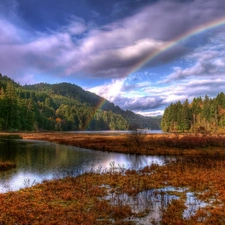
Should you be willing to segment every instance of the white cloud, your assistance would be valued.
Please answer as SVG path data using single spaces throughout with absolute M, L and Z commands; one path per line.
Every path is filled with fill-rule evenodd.
M 22 30 L 18 27 L 14 25 L 8 21 L 4 19 L 0 18 L 0 46 L 5 45 L 9 45 L 21 43 L 26 32 Z
M 117 97 L 117 96 L 121 94 L 121 90 L 123 85 L 124 85 L 124 79 L 119 79 L 115 80 L 112 80 L 112 83 L 108 84 L 106 84 L 98 86 L 88 89 L 88 91 L 96 93 L 96 94 L 101 96 L 108 100 L 114 102 Z
M 159 116 L 163 115 L 164 111 L 165 110 L 155 110 L 154 112 L 154 110 L 149 112 L 139 111 L 135 111 L 135 113 L 145 116 L 152 117 Z
M 67 32 L 68 30 L 69 34 L 74 35 L 79 35 L 83 33 L 88 29 L 87 25 L 83 19 L 76 16 L 71 16 L 70 20 L 68 20 L 68 25 L 61 28 L 61 29 L 63 32 Z
M 186 56 L 186 60 L 188 60 L 192 61 L 191 65 L 187 68 L 178 67 L 174 67 L 172 73 L 168 75 L 161 81 L 158 83 L 166 83 L 175 82 L 180 80 L 199 79 L 206 77 L 217 76 L 215 77 L 225 76 L 225 44 L 224 40 L 221 39 L 214 35 L 214 39 L 210 39 L 210 41 L 204 46 L 198 48 L 194 50 L 194 52 Z M 215 39 L 217 40 L 215 44 Z
M 188 98 L 188 96 L 186 95 L 179 95 L 179 92 L 177 95 L 176 93 L 174 94 L 168 95 L 167 98 L 166 97 L 163 101 L 164 105 L 166 103 L 171 103 L 179 101 L 183 102 L 184 100 Z

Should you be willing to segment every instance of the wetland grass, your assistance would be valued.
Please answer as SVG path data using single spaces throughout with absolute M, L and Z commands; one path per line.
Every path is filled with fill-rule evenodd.
M 19 191 L 0 194 L 0 224 L 81 224 L 85 225 L 94 224 L 137 224 L 141 223 L 146 225 L 155 224 L 195 224 L 199 225 L 206 224 L 225 224 L 225 156 L 224 152 L 225 143 L 223 135 L 197 135 L 191 134 L 145 135 L 137 145 L 133 144 L 131 139 L 126 135 L 109 136 L 104 135 L 68 134 L 58 133 L 53 135 L 49 133 L 41 134 L 22 134 L 22 138 L 44 140 L 87 148 L 128 153 L 161 155 L 174 155 L 175 159 L 161 166 L 153 164 L 139 170 L 126 169 L 117 167 L 112 163 L 110 169 L 106 171 L 92 171 L 76 177 L 68 177 L 45 182 Z
M 225 224 L 225 211 L 224 207 L 225 201 L 225 157 L 217 155 L 213 156 L 207 156 L 185 157 L 177 157 L 176 160 L 163 166 L 155 165 L 148 166 L 138 171 L 132 170 L 115 170 L 111 169 L 100 173 L 91 172 L 75 177 L 68 177 L 45 182 L 19 191 L 0 194 L 0 223 L 5 224 L 72 224 L 138 224 L 140 220 L 144 224 Z
M 49 132 L 43 133 L 20 133 L 19 135 L 24 139 L 42 140 L 47 141 L 63 144 L 75 146 L 88 149 L 106 151 L 126 153 L 132 154 L 153 155 L 196 155 L 213 154 L 217 153 L 221 154 L 225 154 L 225 134 L 217 134 L 208 135 L 189 133 L 184 134 L 182 133 L 147 134 L 138 135 L 134 136 L 134 134 L 113 133 L 105 135 L 106 134 L 96 134 L 92 133 L 86 134 L 73 133 L 57 132 Z

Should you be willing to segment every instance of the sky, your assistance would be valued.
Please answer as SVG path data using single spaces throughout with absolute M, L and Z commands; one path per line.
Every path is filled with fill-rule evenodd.
M 147 116 L 162 115 L 164 110 L 169 104 L 179 101 L 183 102 L 187 99 L 191 102 L 193 98 L 207 95 L 212 98 L 221 92 L 225 92 L 225 0 L 0 0 L 0 74 L 8 76 L 22 85 L 40 83 L 40 82 L 53 83 L 67 82 L 78 85 L 84 89 L 95 93 L 105 98 L 125 110 L 129 110 Z

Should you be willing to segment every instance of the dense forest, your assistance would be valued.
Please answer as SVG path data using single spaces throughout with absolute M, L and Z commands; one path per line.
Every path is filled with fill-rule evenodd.
M 5 131 L 29 131 L 33 130 L 37 131 L 54 130 L 58 131 L 85 130 L 126 130 L 131 128 L 134 124 L 138 124 L 139 128 L 151 127 L 153 129 L 160 129 L 160 118 L 151 118 L 138 115 L 128 110 L 125 111 L 112 103 L 93 93 L 84 90 L 80 87 L 76 85 L 68 83 L 52 84 L 43 83 L 32 85 L 21 86 L 6 76 L 0 75 L 0 130 Z M 100 108 L 98 107 L 103 101 L 104 103 Z
M 209 98 L 207 95 L 203 98 L 199 97 L 194 99 L 190 104 L 187 99 L 186 101 L 182 103 L 179 101 L 175 103 L 171 104 L 166 108 L 163 116 L 161 122 L 161 127 L 163 131 L 172 132 L 216 132 L 224 130 L 225 126 L 225 95 L 222 91 L 216 98 Z

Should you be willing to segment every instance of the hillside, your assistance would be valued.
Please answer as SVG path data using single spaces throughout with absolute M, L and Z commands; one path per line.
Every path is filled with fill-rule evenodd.
M 122 116 L 127 122 L 128 120 L 129 126 L 137 125 L 140 128 L 149 128 L 158 130 L 160 129 L 160 125 L 161 117 L 147 117 L 133 113 L 132 111 L 126 110 L 122 110 L 120 107 L 116 106 L 111 102 L 110 102 L 102 97 L 88 91 L 83 90 L 82 88 L 76 85 L 68 83 L 50 84 L 45 83 L 41 83 L 39 84 L 31 85 L 27 85 L 23 87 L 29 90 L 42 91 L 47 92 L 50 96 L 54 97 L 56 95 L 63 96 L 70 99 L 73 99 L 79 102 L 95 108 L 97 108 L 100 103 L 104 102 L 100 109 L 104 111 L 111 111 L 116 114 Z
M 151 118 L 138 115 L 130 111 L 125 111 L 112 103 L 93 93 L 84 90 L 80 87 L 76 85 L 68 83 L 52 84 L 43 83 L 32 85 L 28 85 L 22 86 L 16 83 L 8 77 L 0 75 L 0 130 L 126 130 L 135 125 L 141 128 L 151 127 L 153 129 L 160 129 L 160 118 Z M 104 101 L 104 104 L 99 109 L 98 105 Z

